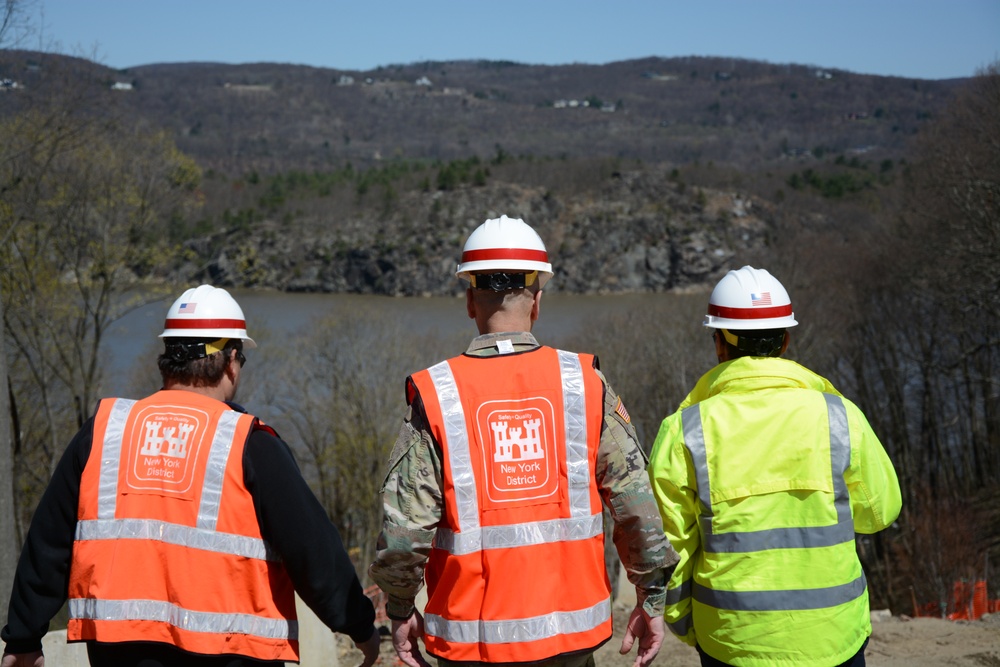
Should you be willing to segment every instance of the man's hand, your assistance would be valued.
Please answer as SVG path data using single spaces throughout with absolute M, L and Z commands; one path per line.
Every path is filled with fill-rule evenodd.
M 0 660 L 0 667 L 44 667 L 45 661 L 42 651 L 36 651 L 36 652 L 16 654 L 10 653 L 5 653 Z
M 392 621 L 392 639 L 394 648 L 400 660 L 410 667 L 430 667 L 430 663 L 420 654 L 418 640 L 423 634 L 423 619 L 419 612 L 415 611 L 406 621 Z
M 380 635 L 376 628 L 369 639 L 363 642 L 355 642 L 355 646 L 364 654 L 364 659 L 360 667 L 371 667 L 379 659 Z
M 658 653 L 665 636 L 665 626 L 662 616 L 652 617 L 648 616 L 640 604 L 636 606 L 630 616 L 620 651 L 623 656 L 630 651 L 634 642 L 638 639 L 638 652 L 633 667 L 648 667 Z

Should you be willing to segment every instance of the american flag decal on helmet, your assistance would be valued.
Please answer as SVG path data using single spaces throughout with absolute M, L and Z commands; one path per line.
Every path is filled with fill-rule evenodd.
M 621 399 L 619 397 L 615 412 L 617 413 L 623 418 L 626 423 L 630 423 L 630 418 L 629 414 L 624 405 Z
M 751 304 L 754 306 L 769 306 L 772 304 L 770 292 L 763 292 L 761 293 L 751 293 Z

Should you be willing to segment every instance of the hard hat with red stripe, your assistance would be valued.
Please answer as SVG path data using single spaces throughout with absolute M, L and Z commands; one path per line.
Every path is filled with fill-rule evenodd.
M 731 270 L 716 285 L 710 297 L 708 309 L 703 326 L 719 329 L 751 330 L 787 328 L 797 325 L 788 293 L 779 281 L 766 270 L 745 266 L 737 270 Z
M 206 285 L 186 290 L 172 305 L 167 314 L 163 331 L 158 337 L 163 338 L 188 338 L 241 339 L 245 348 L 251 349 L 256 347 L 256 343 L 247 335 L 245 319 L 242 310 L 233 297 L 224 289 Z
M 471 233 L 464 246 L 461 261 L 457 268 L 456 277 L 471 281 L 471 275 L 475 273 L 488 272 L 509 272 L 524 273 L 539 272 L 539 285 L 543 286 L 553 273 L 544 244 L 535 230 L 519 218 L 510 218 L 503 214 L 500 218 L 487 220 Z

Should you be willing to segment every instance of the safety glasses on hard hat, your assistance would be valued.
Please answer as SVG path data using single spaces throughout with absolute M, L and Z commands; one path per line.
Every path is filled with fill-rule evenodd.
M 483 290 L 491 290 L 497 292 L 533 286 L 538 276 L 538 270 L 526 273 L 512 272 L 476 273 L 470 275 L 470 283 L 473 288 Z
M 241 368 L 246 364 L 246 358 L 243 353 L 243 344 L 241 340 L 221 339 L 213 343 L 205 344 L 206 353 L 213 353 L 218 351 L 222 351 L 228 347 L 235 350 L 236 354 L 236 359 Z

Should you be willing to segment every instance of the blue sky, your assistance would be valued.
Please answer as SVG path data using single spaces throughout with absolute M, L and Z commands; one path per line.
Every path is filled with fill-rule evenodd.
M 509 60 L 530 64 L 603 63 L 649 56 L 721 56 L 835 68 L 860 73 L 935 79 L 970 76 L 978 69 L 1000 59 L 1000 0 L 579 0 L 351 0 L 47 0 L 34 0 L 36 23 L 44 28 L 26 48 L 43 48 L 86 57 L 116 68 L 163 62 L 207 61 L 228 63 L 281 62 L 349 70 L 367 70 L 383 65 L 431 60 L 478 59 Z

